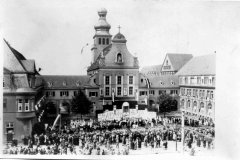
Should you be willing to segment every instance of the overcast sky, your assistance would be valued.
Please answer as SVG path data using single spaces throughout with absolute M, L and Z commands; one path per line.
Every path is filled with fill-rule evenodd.
M 94 26 L 98 20 L 97 10 L 103 7 L 108 10 L 107 19 L 111 26 L 110 33 L 114 36 L 118 31 L 118 24 L 122 27 L 121 31 L 125 36 L 127 40 L 127 46 L 131 54 L 138 56 L 141 67 L 144 66 L 162 63 L 166 53 L 189 53 L 197 56 L 217 52 L 217 54 L 234 52 L 238 47 L 239 43 L 240 13 L 239 3 L 215 2 L 195 2 L 191 1 L 185 2 L 159 0 L 146 1 L 148 0 L 103 0 L 99 1 L 93 0 L 7 0 L 3 5 L 3 36 L 13 47 L 23 54 L 26 58 L 35 60 L 37 66 L 42 68 L 41 74 L 48 74 L 73 75 L 86 74 L 86 67 L 90 65 L 92 56 L 90 50 L 90 46 L 84 48 L 82 55 L 81 50 L 86 43 L 93 44 Z

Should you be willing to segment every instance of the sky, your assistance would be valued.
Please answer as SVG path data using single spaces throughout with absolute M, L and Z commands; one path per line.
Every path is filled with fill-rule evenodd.
M 199 56 L 216 52 L 220 55 L 226 53 L 230 53 L 239 48 L 239 34 L 240 22 L 238 19 L 240 15 L 240 3 L 233 2 L 199 1 L 147 0 L 103 0 L 99 1 L 95 0 L 7 0 L 2 2 L 3 12 L 3 16 L 1 25 L 3 29 L 3 36 L 11 45 L 14 48 L 20 52 L 28 59 L 34 59 L 37 67 L 43 68 L 40 74 L 45 75 L 73 75 L 86 74 L 87 67 L 90 65 L 92 58 L 90 47 L 93 43 L 94 27 L 99 18 L 97 12 L 101 8 L 108 9 L 107 20 L 111 27 L 110 33 L 114 36 L 118 31 L 118 25 L 121 25 L 121 33 L 127 38 L 127 46 L 131 54 L 138 56 L 140 67 L 151 65 L 155 65 L 162 64 L 166 53 L 180 53 L 193 54 L 193 56 Z M 81 50 L 84 46 L 82 55 Z M 91 45 L 86 46 L 87 43 Z

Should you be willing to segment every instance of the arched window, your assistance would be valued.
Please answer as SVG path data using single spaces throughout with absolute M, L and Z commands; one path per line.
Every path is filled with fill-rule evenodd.
M 102 44 L 105 45 L 105 38 L 103 38 L 103 40 Z
M 195 100 L 193 103 L 193 108 L 196 113 L 197 107 L 197 102 Z
M 199 112 L 204 109 L 204 103 L 202 101 L 200 104 Z
M 101 38 L 98 39 L 99 44 L 101 44 Z
M 190 100 L 188 100 L 187 103 L 187 107 L 190 108 Z
M 106 42 L 107 46 L 109 43 L 109 39 L 107 37 Z
M 212 104 L 210 102 L 208 105 L 208 109 L 212 109 Z
M 181 101 L 181 107 L 184 108 L 184 106 L 185 100 L 183 98 Z
M 122 63 L 122 57 L 121 53 L 118 53 L 117 56 L 117 61 L 118 63 Z

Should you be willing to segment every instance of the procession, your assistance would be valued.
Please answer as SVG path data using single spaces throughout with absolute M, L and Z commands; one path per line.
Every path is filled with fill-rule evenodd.
M 27 143 L 20 145 L 11 144 L 6 147 L 5 154 L 42 155 L 126 155 L 133 154 L 137 150 L 150 150 L 152 154 L 160 153 L 161 150 L 168 150 L 168 143 L 177 142 L 181 142 L 181 127 L 175 128 L 173 127 L 177 125 L 181 125 L 179 119 L 170 120 L 169 118 L 164 118 L 160 121 L 154 119 L 150 120 L 139 120 L 105 121 L 97 122 L 91 121 L 87 122 L 82 120 L 71 120 L 69 124 L 64 124 L 61 129 L 57 127 L 53 130 L 51 130 L 52 126 L 48 126 L 45 131 L 46 132 L 39 135 L 36 134 L 31 137 L 27 137 Z M 213 129 L 194 128 L 189 126 L 189 130 L 185 130 L 186 137 L 184 137 L 185 141 L 185 148 L 186 152 L 190 152 L 193 146 L 205 148 L 211 151 L 214 147 L 214 140 L 215 134 Z

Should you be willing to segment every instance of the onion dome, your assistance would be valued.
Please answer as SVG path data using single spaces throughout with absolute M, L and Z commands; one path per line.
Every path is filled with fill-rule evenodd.
M 102 8 L 98 11 L 99 19 L 97 23 L 94 27 L 96 29 L 101 29 L 105 28 L 106 29 L 110 29 L 111 27 L 111 26 L 106 20 L 107 10 L 104 8 Z
M 121 43 L 126 43 L 127 40 L 126 39 L 124 35 L 119 32 L 119 33 L 116 34 L 113 39 L 112 42 Z

